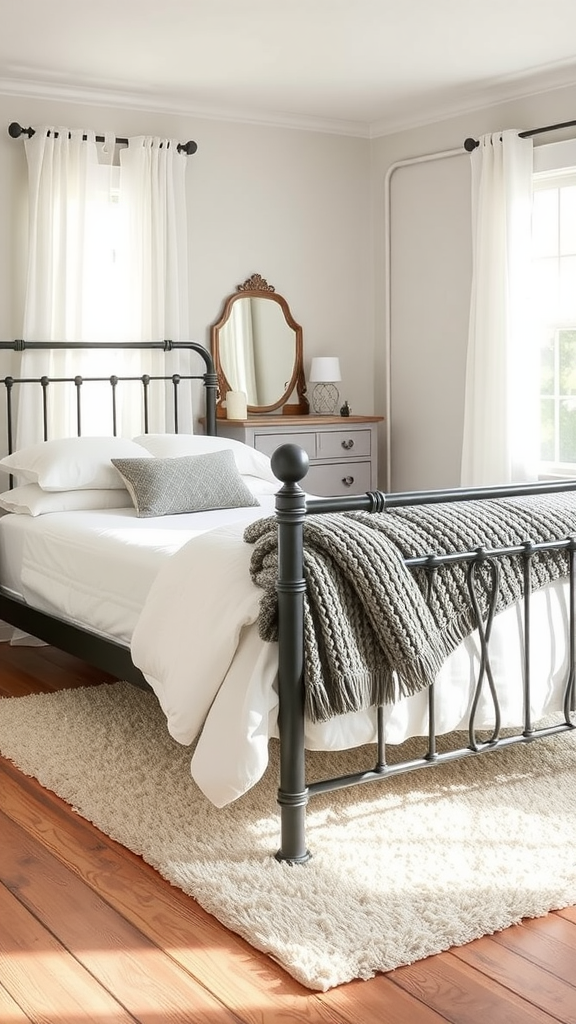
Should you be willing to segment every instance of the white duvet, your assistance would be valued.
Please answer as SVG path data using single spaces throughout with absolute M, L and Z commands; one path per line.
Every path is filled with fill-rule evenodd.
M 21 562 L 21 593 L 32 604 L 130 644 L 133 660 L 146 676 L 164 711 L 170 733 L 179 743 L 190 744 L 199 736 L 191 761 L 191 774 L 209 799 L 220 807 L 247 791 L 262 776 L 267 764 L 269 738 L 277 735 L 277 646 L 260 641 L 256 625 L 261 591 L 252 583 L 248 569 L 252 548 L 242 540 L 246 523 L 271 512 L 274 498 L 263 494 L 261 507 L 139 521 L 130 509 L 52 514 L 34 519 L 21 516 L 3 517 L 0 542 L 9 562 Z M 560 708 L 567 663 L 567 616 L 565 586 L 557 583 L 533 596 L 533 676 L 532 713 L 535 719 Z M 501 706 L 503 727 L 522 724 L 521 612 L 513 607 L 499 616 L 493 630 L 491 648 Z M 479 662 L 478 637 L 472 636 L 449 657 L 437 681 L 437 732 L 467 728 L 468 711 Z M 376 741 L 375 712 L 344 715 L 321 725 L 306 724 L 306 746 L 316 749 L 338 749 Z M 386 737 L 391 744 L 427 732 L 427 693 L 423 692 L 386 710 Z M 477 727 L 492 725 L 493 712 L 486 696 L 478 709 Z
M 191 763 L 193 777 L 208 797 L 219 806 L 233 800 L 257 782 L 267 766 L 269 737 L 277 735 L 277 645 L 260 641 L 256 623 L 261 592 L 250 580 L 249 563 L 252 548 L 242 540 L 243 525 L 237 524 L 214 531 L 187 545 L 157 573 L 132 639 L 132 656 L 154 689 L 166 715 L 170 733 L 180 742 L 189 743 L 200 735 Z M 536 718 L 560 709 L 567 668 L 567 618 L 565 584 L 557 583 L 533 596 L 533 671 L 532 715 Z M 499 695 L 503 727 L 523 724 L 522 619 L 519 608 L 509 608 L 495 620 L 491 641 L 491 654 Z M 474 633 L 446 660 L 436 685 L 436 724 L 438 734 L 468 727 L 468 717 L 480 660 L 479 640 Z M 306 724 L 306 744 L 309 749 L 341 749 L 376 741 L 376 714 L 374 710 L 340 716 L 325 723 Z M 428 693 L 423 692 L 401 701 L 386 710 L 386 740 L 391 743 L 400 743 L 409 736 L 428 734 Z M 477 728 L 490 727 L 495 719 L 486 686 L 476 719 Z M 162 614 L 168 606 L 172 609 L 170 616 Z M 191 608 L 195 627 L 191 630 Z

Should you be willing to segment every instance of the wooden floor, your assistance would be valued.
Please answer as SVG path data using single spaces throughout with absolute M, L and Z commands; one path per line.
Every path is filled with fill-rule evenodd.
M 13 1024 L 30 1021 L 46 1024 L 113 1024 L 134 1021 L 150 1024 L 249 1022 L 253 1024 L 287 1024 L 294 1021 L 361 1024 L 543 1024 L 576 1022 L 576 908 L 562 911 L 368 981 L 352 982 L 321 995 L 301 987 L 280 968 L 223 927 L 136 856 L 110 840 L 37 783 L 0 758 L 0 1023 Z M 0 694 L 11 696 L 101 682 L 104 676 L 50 648 L 15 648 L 0 644 Z

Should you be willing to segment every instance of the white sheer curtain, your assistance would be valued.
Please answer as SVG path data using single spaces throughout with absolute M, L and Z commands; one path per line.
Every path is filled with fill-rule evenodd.
M 25 144 L 28 167 L 29 225 L 28 240 L 28 265 L 23 327 L 24 340 L 59 341 L 86 340 L 85 311 L 89 308 L 88 295 L 90 278 L 85 259 L 86 253 L 92 251 L 90 225 L 91 197 L 95 197 L 98 188 L 99 154 L 93 133 L 87 133 L 87 139 L 83 142 L 83 132 L 57 127 L 38 127 Z M 33 397 L 31 389 L 24 386 L 19 394 L 17 442 L 20 446 L 40 439 L 41 421 L 37 395 Z M 22 376 L 69 376 L 71 372 L 69 353 L 53 353 L 49 362 L 34 352 L 23 353 L 20 371 Z M 70 416 L 57 396 L 49 390 L 49 400 L 52 407 L 51 432 L 55 437 L 67 433 L 71 427 Z
M 29 254 L 23 330 L 24 340 L 136 342 L 141 341 L 188 340 L 188 303 L 187 230 L 185 185 L 186 155 L 179 152 L 173 139 L 133 138 L 120 156 L 120 167 L 113 166 L 114 138 L 106 138 L 104 146 L 97 144 L 93 132 L 41 125 L 26 143 L 29 180 Z M 49 366 L 34 352 L 23 353 L 21 374 L 59 376 L 158 372 L 161 362 L 151 353 L 116 353 L 112 367 L 110 353 L 90 355 L 63 351 L 54 355 Z M 140 388 L 118 388 L 119 429 L 124 433 L 140 432 Z M 20 446 L 39 439 L 39 421 L 29 389 L 23 389 L 19 404 L 17 441 Z M 59 400 L 50 390 L 50 436 L 64 436 L 74 429 L 73 404 Z M 83 403 L 83 434 L 111 432 L 111 414 L 103 418 L 101 398 Z M 192 410 L 181 407 L 181 429 L 192 429 Z M 186 366 L 174 359 L 174 372 L 186 372 Z M 151 427 L 164 429 L 163 417 Z
M 188 340 L 188 271 L 187 248 L 188 243 L 185 178 L 187 157 L 177 151 L 177 144 L 172 140 L 141 136 L 130 139 L 128 147 L 120 151 L 120 189 L 119 194 L 123 244 L 123 273 L 127 282 L 126 303 L 127 328 L 132 332 L 132 340 Z M 181 390 L 179 402 L 179 430 L 193 431 L 192 389 Z M 172 357 L 171 370 L 181 374 L 190 373 L 190 362 L 187 352 L 178 352 Z M 156 355 L 149 372 L 162 372 L 164 359 Z M 156 429 L 163 429 L 165 424 L 158 421 L 160 409 L 156 401 Z M 171 392 L 168 388 L 167 401 L 170 406 Z
M 473 273 L 467 358 L 461 479 L 462 486 L 484 486 L 526 481 L 537 478 L 539 421 L 538 394 L 538 352 L 535 347 L 530 314 L 532 172 L 533 150 L 531 138 L 521 139 L 515 130 L 483 136 L 471 155 L 472 191 Z

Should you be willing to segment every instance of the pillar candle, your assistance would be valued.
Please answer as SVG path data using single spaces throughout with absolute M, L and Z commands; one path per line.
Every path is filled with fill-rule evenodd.
M 228 419 L 243 420 L 247 418 L 247 397 L 244 391 L 228 391 L 226 394 L 226 414 Z

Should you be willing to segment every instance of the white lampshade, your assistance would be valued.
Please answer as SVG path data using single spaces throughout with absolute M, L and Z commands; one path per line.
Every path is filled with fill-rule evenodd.
M 312 359 L 309 377 L 309 382 L 332 382 L 341 381 L 341 376 L 339 360 L 337 357 L 315 357 Z

